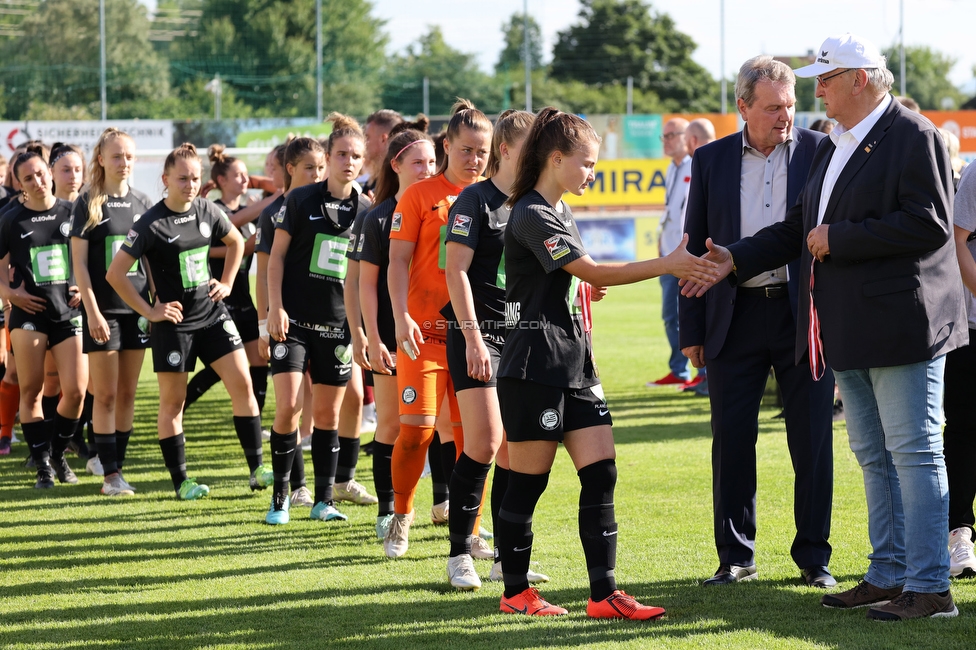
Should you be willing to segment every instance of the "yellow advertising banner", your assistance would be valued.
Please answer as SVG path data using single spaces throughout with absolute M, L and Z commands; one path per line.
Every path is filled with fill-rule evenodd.
M 630 159 L 602 160 L 597 163 L 595 170 L 595 180 L 581 198 L 568 193 L 562 198 L 571 206 L 601 207 L 606 206 L 640 206 L 663 205 L 665 201 L 665 175 L 670 159 Z

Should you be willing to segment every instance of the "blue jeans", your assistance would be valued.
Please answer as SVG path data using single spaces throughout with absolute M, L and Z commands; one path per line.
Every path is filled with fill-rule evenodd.
M 679 339 L 678 299 L 679 293 L 678 278 L 668 274 L 660 276 L 662 295 L 662 317 L 666 334 L 671 350 L 669 361 L 669 368 L 671 373 L 680 378 L 686 380 L 690 379 L 690 373 L 688 367 L 688 359 L 682 354 Z
M 863 471 L 869 520 L 868 528 L 872 551 L 865 581 L 885 589 L 903 585 L 906 590 L 925 593 L 942 592 L 949 588 L 949 567 L 947 519 L 949 498 L 942 439 L 942 403 L 945 360 L 944 356 L 929 361 L 899 366 L 834 372 L 844 403 L 850 446 Z

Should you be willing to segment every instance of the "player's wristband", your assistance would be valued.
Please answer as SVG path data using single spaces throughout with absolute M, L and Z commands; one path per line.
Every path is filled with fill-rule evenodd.
M 263 338 L 269 337 L 267 326 L 267 319 L 258 320 L 259 336 Z

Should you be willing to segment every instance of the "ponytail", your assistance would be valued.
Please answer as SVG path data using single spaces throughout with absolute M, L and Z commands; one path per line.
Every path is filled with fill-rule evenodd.
M 222 144 L 212 144 L 208 149 L 208 158 L 211 164 L 211 180 L 219 187 L 218 177 L 225 176 L 228 172 L 229 168 L 233 163 L 237 162 L 237 158 L 224 153 L 227 147 Z
M 532 113 L 510 109 L 502 113 L 495 122 L 492 138 L 491 148 L 484 176 L 490 178 L 498 173 L 501 161 L 500 147 L 502 143 L 513 145 L 525 136 L 533 124 L 535 117 Z
M 335 140 L 344 137 L 351 136 L 364 141 L 364 134 L 357 121 L 350 117 L 333 111 L 325 120 L 333 123 L 332 131 L 328 137 L 326 148 L 326 153 L 331 154 Z
M 168 173 L 176 163 L 177 159 L 186 160 L 200 160 L 196 147 L 191 143 L 184 142 L 179 146 L 168 154 L 164 163 L 164 174 Z
M 484 113 L 477 109 L 469 99 L 458 98 L 451 110 L 451 116 L 446 132 L 446 140 L 450 141 L 454 140 L 460 136 L 462 128 L 467 128 L 477 132 L 488 133 L 492 132 L 492 125 Z M 445 154 L 438 166 L 437 173 L 441 174 L 445 172 L 449 164 L 449 156 Z
M 544 170 L 552 153 L 557 151 L 567 154 L 573 154 L 586 144 L 601 140 L 589 123 L 575 115 L 564 113 L 553 107 L 546 107 L 539 111 L 523 145 L 515 181 L 511 189 L 507 203 L 511 208 L 523 197 L 533 190 Z

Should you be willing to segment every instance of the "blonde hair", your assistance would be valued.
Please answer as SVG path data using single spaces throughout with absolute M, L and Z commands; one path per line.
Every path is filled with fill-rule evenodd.
M 525 136 L 531 128 L 535 117 L 531 112 L 508 109 L 500 115 L 495 124 L 492 137 L 491 149 L 484 175 L 489 178 L 498 173 L 501 162 L 501 154 L 500 147 L 502 143 L 513 145 Z
M 104 167 L 99 163 L 99 159 L 105 146 L 110 142 L 120 138 L 133 139 L 129 135 L 114 127 L 109 127 L 103 131 L 98 141 L 93 149 L 88 171 L 89 186 L 88 193 L 88 216 L 83 231 L 90 230 L 99 224 L 103 215 L 102 207 L 107 202 L 107 194 L 105 190 L 105 174 Z

